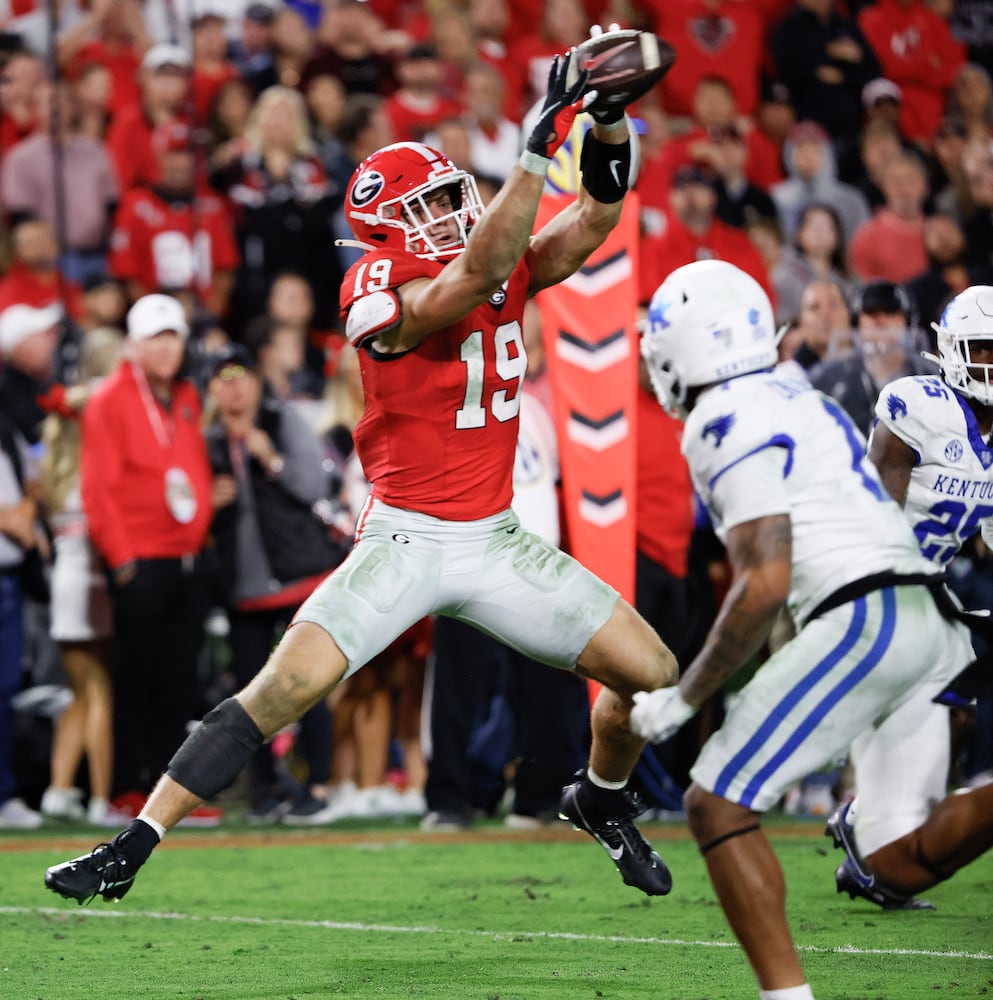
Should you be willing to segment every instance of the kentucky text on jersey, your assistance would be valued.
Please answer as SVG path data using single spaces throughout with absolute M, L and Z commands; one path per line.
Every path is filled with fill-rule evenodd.
M 938 474 L 931 485 L 930 489 L 945 495 L 973 499 L 993 499 L 993 481 L 986 481 L 962 479 L 946 475 Z

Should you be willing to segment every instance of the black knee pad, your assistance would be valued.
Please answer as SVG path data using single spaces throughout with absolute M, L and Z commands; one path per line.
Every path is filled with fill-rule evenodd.
M 228 698 L 207 714 L 183 743 L 169 763 L 166 773 L 183 787 L 201 799 L 209 799 L 233 783 L 241 771 L 264 741 L 264 736 L 236 699 Z

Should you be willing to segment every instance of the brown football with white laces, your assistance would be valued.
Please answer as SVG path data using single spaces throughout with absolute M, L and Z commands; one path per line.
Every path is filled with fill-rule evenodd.
M 632 29 L 609 31 L 586 40 L 575 48 L 569 74 L 569 83 L 573 82 L 584 68 L 590 75 L 588 89 L 597 91 L 597 97 L 587 111 L 603 111 L 615 107 L 625 107 L 648 92 L 664 77 L 675 61 L 676 53 L 672 46 L 662 38 L 651 33 Z

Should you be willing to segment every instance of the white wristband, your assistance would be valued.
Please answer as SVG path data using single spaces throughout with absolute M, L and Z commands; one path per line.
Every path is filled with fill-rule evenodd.
M 521 155 L 518 162 L 525 171 L 541 176 L 546 176 L 551 160 L 528 150 L 524 150 Z

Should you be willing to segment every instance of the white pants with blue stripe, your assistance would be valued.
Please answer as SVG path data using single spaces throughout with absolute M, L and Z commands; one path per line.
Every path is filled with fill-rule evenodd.
M 941 616 L 926 588 L 919 586 L 887 587 L 834 609 L 805 626 L 796 637 L 764 663 L 731 706 L 721 729 L 708 740 L 690 774 L 695 782 L 708 791 L 761 813 L 773 807 L 792 783 L 846 754 L 855 737 L 882 726 L 895 709 L 923 691 L 937 693 L 962 665 L 961 633 Z M 858 833 L 863 854 L 872 851 Z M 867 794 L 860 774 L 860 796 Z M 890 791 L 898 799 L 899 789 Z

